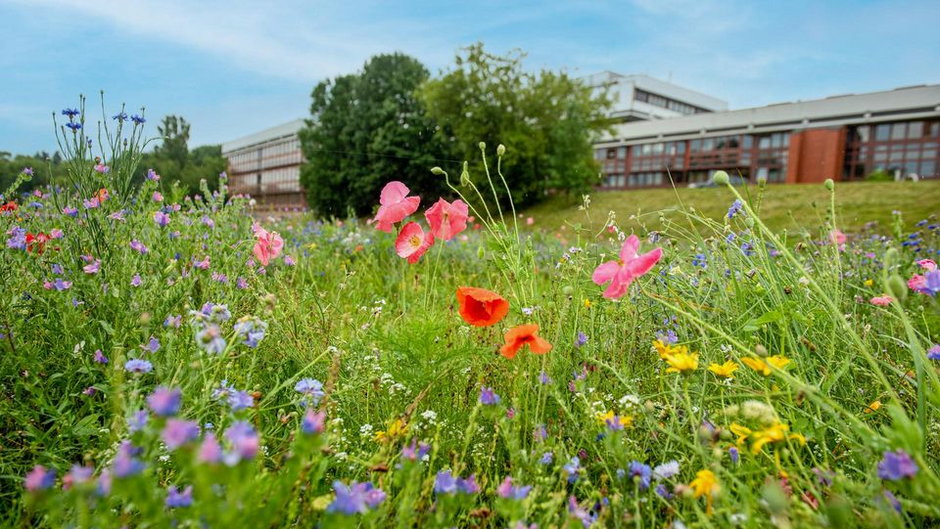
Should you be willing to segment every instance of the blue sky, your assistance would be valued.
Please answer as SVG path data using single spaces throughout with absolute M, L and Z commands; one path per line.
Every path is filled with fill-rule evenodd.
M 937 0 L 899 2 L 830 0 L 748 1 L 677 0 L 504 2 L 386 1 L 364 2 L 197 0 L 0 0 L 0 20 L 4 20 L 0 51 L 0 148 L 20 154 L 55 149 L 51 112 L 75 104 L 81 92 L 96 106 L 98 92 L 104 89 L 109 110 L 125 102 L 131 110 L 145 105 L 151 134 L 163 114 L 182 114 L 192 125 L 191 146 L 227 141 L 307 114 L 310 90 L 321 79 L 357 70 L 374 53 L 400 51 L 415 56 L 435 72 L 449 66 L 458 48 L 482 40 L 491 51 L 526 50 L 528 68 L 562 68 L 579 75 L 607 69 L 623 73 L 647 73 L 727 100 L 732 108 L 929 83 L 940 83 L 940 33 L 936 29 L 940 6 Z

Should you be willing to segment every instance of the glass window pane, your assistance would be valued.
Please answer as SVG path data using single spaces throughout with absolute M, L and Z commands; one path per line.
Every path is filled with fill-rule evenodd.
M 896 140 L 904 139 L 905 135 L 906 123 L 897 123 L 892 126 L 891 139 Z
M 869 141 L 869 126 L 860 126 L 856 128 L 856 133 L 858 138 L 860 142 L 865 142 Z
M 907 138 L 919 138 L 923 136 L 923 122 L 912 122 L 908 124 Z
M 887 124 L 881 124 L 876 127 L 875 132 L 875 141 L 885 141 L 890 138 L 890 134 L 891 126 Z
M 920 175 L 926 177 L 931 177 L 936 176 L 936 165 L 935 161 L 922 161 L 920 167 Z

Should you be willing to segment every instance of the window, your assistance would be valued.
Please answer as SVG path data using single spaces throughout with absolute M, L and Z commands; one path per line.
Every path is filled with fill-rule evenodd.
M 886 141 L 890 139 L 891 126 L 887 124 L 882 124 L 875 127 L 875 141 Z
M 923 122 L 912 122 L 908 124 L 907 138 L 912 139 L 920 139 L 923 135 Z

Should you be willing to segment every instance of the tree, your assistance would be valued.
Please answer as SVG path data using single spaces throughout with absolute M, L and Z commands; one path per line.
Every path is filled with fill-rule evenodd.
M 402 180 L 414 192 L 428 198 L 439 195 L 444 189 L 441 179 L 429 173 L 432 166 L 445 164 L 449 156 L 434 121 L 428 117 L 416 91 L 429 77 L 427 69 L 416 59 L 397 53 L 374 56 L 368 61 L 360 73 L 340 76 L 320 83 L 312 90 L 311 118 L 300 132 L 301 147 L 307 161 L 301 169 L 301 182 L 306 191 L 308 203 L 312 209 L 324 216 L 345 216 L 350 210 L 357 215 L 369 214 L 376 204 L 382 187 L 390 180 Z
M 184 118 L 173 115 L 169 115 L 164 117 L 161 123 L 157 128 L 159 134 L 162 139 L 162 144 L 158 146 L 154 149 L 154 153 L 161 158 L 171 160 L 177 163 L 181 171 L 184 168 L 188 160 L 188 142 L 190 135 L 190 126 Z
M 478 169 L 470 173 L 476 184 L 483 174 L 479 145 L 483 141 L 490 147 L 490 155 L 499 143 L 508 149 L 503 161 L 503 170 L 516 204 L 537 202 L 551 189 L 581 194 L 597 182 L 599 168 L 593 157 L 593 140 L 611 125 L 606 113 L 612 104 L 605 94 L 595 94 L 590 87 L 562 72 L 543 70 L 536 74 L 525 73 L 522 66 L 523 53 L 518 51 L 502 56 L 489 54 L 479 42 L 457 55 L 455 68 L 438 79 L 431 80 L 423 86 L 420 95 L 426 106 L 428 115 L 442 126 L 438 134 L 452 147 L 459 157 L 467 160 Z

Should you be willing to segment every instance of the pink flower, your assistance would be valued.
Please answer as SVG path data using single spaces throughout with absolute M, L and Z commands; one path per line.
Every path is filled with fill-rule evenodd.
M 531 217 L 527 217 L 526 222 L 526 224 L 530 226 L 534 224 L 535 221 L 533 217 L 529 216 Z
M 914 274 L 908 281 L 907 283 L 910 289 L 917 292 L 922 293 L 926 287 L 926 278 L 922 275 L 918 274 Z
M 592 280 L 598 285 L 602 285 L 611 282 L 603 294 L 604 298 L 614 299 L 622 297 L 626 292 L 633 280 L 645 274 L 662 258 L 662 248 L 657 248 L 642 255 L 636 255 L 639 247 L 639 240 L 636 235 L 632 235 L 626 239 L 621 249 L 619 260 L 606 262 L 597 267 L 592 276 Z
M 937 264 L 933 260 L 929 259 L 923 259 L 916 262 L 921 268 L 925 270 L 930 271 L 937 269 Z
M 883 296 L 878 296 L 871 298 L 870 303 L 877 306 L 886 306 L 890 304 L 894 299 L 890 296 L 885 295 Z
M 833 244 L 841 245 L 846 242 L 846 235 L 839 230 L 833 230 L 830 234 L 830 239 Z
M 445 199 L 441 199 L 425 212 L 425 216 L 430 226 L 430 230 L 434 237 L 443 240 L 449 240 L 466 229 L 468 218 L 468 205 L 459 199 L 450 204 Z
M 418 209 L 420 202 L 420 196 L 407 196 L 410 190 L 400 181 L 391 181 L 382 188 L 380 199 L 380 206 L 372 222 L 376 222 L 376 230 L 391 233 L 394 224 L 403 220 Z
M 434 237 L 431 232 L 425 232 L 417 222 L 409 222 L 403 226 L 398 235 L 395 244 L 397 254 L 401 257 L 407 259 L 409 263 L 413 264 L 417 262 L 420 258 L 434 242 Z
M 256 223 L 253 227 L 255 236 L 257 240 L 253 248 L 253 252 L 258 261 L 264 266 L 268 266 L 271 259 L 275 258 L 281 253 L 283 246 L 283 238 L 276 232 L 268 232 Z

